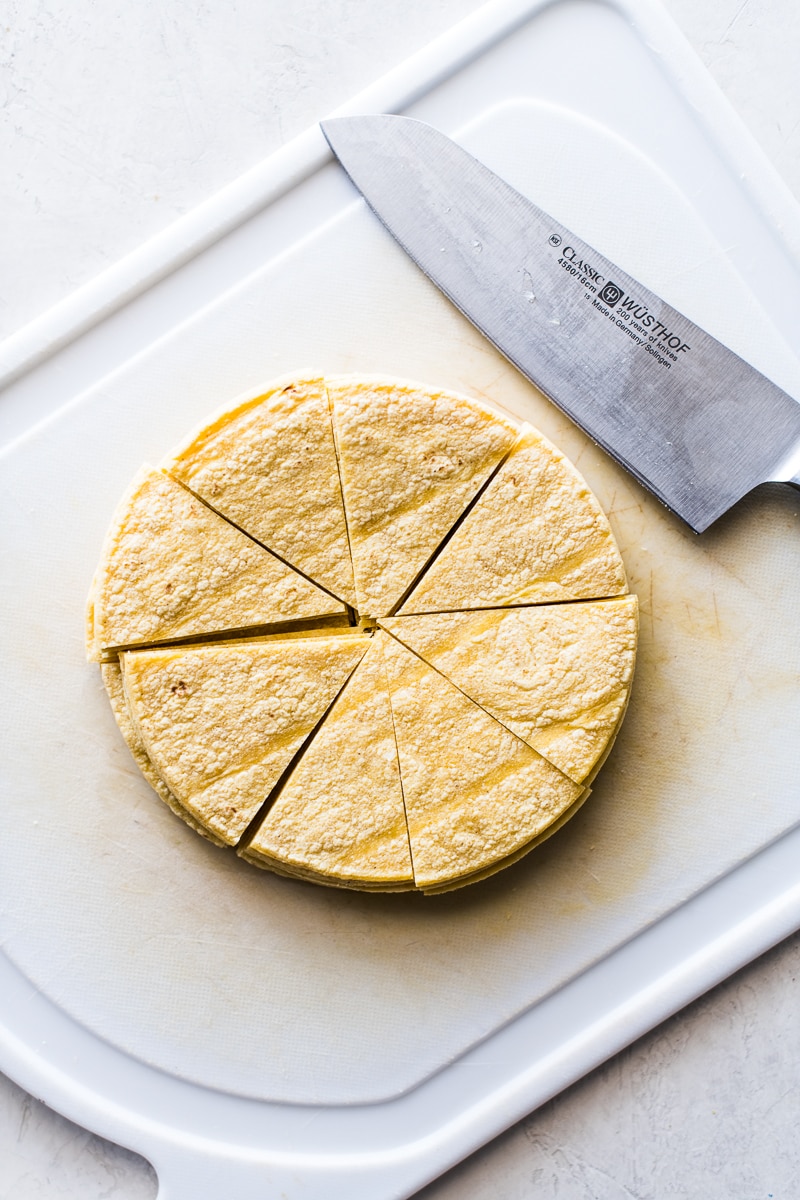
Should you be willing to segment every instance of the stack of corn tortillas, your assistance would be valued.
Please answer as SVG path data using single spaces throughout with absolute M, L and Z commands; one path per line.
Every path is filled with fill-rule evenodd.
M 309 374 L 285 379 L 228 407 L 194 432 L 158 467 L 142 468 L 115 513 L 92 586 L 87 615 L 88 656 L 99 663 L 118 725 L 142 772 L 165 803 L 199 833 L 280 874 L 341 888 L 438 892 L 481 879 L 516 860 L 563 824 L 580 806 L 619 729 L 629 697 L 637 640 L 637 610 L 608 521 L 579 473 L 543 436 L 473 399 L 409 383 L 362 377 L 324 379 Z

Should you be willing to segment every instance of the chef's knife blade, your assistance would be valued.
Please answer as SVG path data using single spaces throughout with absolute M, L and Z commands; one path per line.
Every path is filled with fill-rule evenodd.
M 757 484 L 773 480 L 800 485 L 800 405 L 755 369 L 504 182 L 445 135 L 422 122 L 394 115 L 328 119 L 321 127 L 335 155 L 381 221 L 427 275 L 500 351 L 598 443 L 698 533 L 704 530 Z

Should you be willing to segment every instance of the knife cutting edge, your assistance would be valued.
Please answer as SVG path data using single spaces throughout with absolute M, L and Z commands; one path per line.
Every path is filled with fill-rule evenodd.
M 699 534 L 753 488 L 764 482 L 784 482 L 800 488 L 800 405 L 766 377 L 514 189 L 441 132 L 415 119 L 388 115 L 330 119 L 320 126 L 334 154 L 380 220 L 427 276 L 504 355 L 597 443 Z

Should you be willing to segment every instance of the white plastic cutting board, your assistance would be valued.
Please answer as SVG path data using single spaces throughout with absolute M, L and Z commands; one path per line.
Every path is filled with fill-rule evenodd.
M 763 491 L 698 540 L 664 512 L 531 389 L 432 288 L 369 215 L 314 131 L 157 245 L 5 347 L 7 368 L 19 372 L 2 411 L 10 429 L 33 411 L 56 411 L 9 446 L 2 461 L 3 703 L 7 727 L 2 763 L 6 836 L 0 846 L 3 898 L 0 1066 L 62 1112 L 149 1157 L 158 1171 L 162 1196 L 401 1197 L 800 923 L 797 850 L 800 684 L 794 596 L 800 550 L 800 500 L 790 489 Z M 82 603 L 114 503 L 143 459 L 156 460 L 196 421 L 229 397 L 282 371 L 309 366 L 325 371 L 374 370 L 472 390 L 539 426 L 579 464 L 611 516 L 644 617 L 635 693 L 622 735 L 582 814 L 530 858 L 487 883 L 444 897 L 344 895 L 269 876 L 202 842 L 162 807 L 134 769 L 82 647 Z M 773 177 L 654 8 L 636 3 L 563 2 L 493 7 L 351 111 L 404 110 L 451 132 L 516 186 L 798 396 L 800 367 L 787 342 L 800 318 L 799 215 L 766 186 Z M 70 329 L 117 305 L 118 312 L 70 343 Z M 202 242 L 214 244 L 170 275 L 167 267 Z M 141 294 L 119 309 L 120 291 Z M 54 339 L 66 348 L 43 360 Z

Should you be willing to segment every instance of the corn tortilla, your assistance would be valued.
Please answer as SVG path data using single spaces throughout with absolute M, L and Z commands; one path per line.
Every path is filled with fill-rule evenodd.
M 613 736 L 625 711 L 634 668 L 637 638 L 637 600 L 629 595 L 609 600 L 388 618 L 381 622 L 387 630 L 578 784 L 587 778 Z
M 101 676 L 119 729 L 139 769 L 147 781 L 173 813 L 178 816 L 196 832 L 218 845 L 224 845 L 223 841 L 200 823 L 176 798 L 158 774 L 148 756 L 136 726 L 131 718 L 124 693 L 121 668 L 118 661 L 101 664 Z
M 541 433 L 526 426 L 508 458 L 399 610 L 403 614 L 600 598 L 623 594 L 628 590 L 623 564 L 607 518 L 589 488 L 572 464 Z
M 475 400 L 436 388 L 378 377 L 323 377 L 304 371 L 236 400 L 191 433 L 158 469 L 143 467 L 116 511 L 90 591 L 85 633 L 89 656 L 99 661 L 114 716 L 134 759 L 162 800 L 192 828 L 255 865 L 301 882 L 355 890 L 444 892 L 482 880 L 523 857 L 575 815 L 613 743 L 629 700 L 636 647 L 637 611 L 609 523 L 579 472 L 542 435 Z
M 580 796 L 580 788 L 393 637 L 384 646 L 416 886 L 423 889 L 448 883 L 483 870 L 514 853 L 552 824 Z
M 514 442 L 517 428 L 507 419 L 476 400 L 414 384 L 375 378 L 339 377 L 328 382 L 354 570 L 359 614 L 373 618 L 389 614 L 397 606 L 448 532 Z
M 306 872 L 342 883 L 353 882 L 374 886 L 413 882 L 413 877 L 393 725 L 381 645 L 387 635 L 378 633 L 369 642 L 369 647 L 287 779 L 247 848 L 247 857 L 267 856 L 297 873 Z
M 368 647 L 365 638 L 334 637 L 125 652 L 121 657 L 127 707 L 151 763 L 178 801 L 200 823 L 228 844 L 236 843 L 271 792 L 301 744 L 323 716 Z
M 325 379 L 310 374 L 283 378 L 257 394 L 240 398 L 190 435 L 163 463 L 164 469 L 221 514 L 319 585 L 353 607 L 357 603 Z
M 110 649 L 154 643 L 269 624 L 344 614 L 346 608 L 226 521 L 161 471 L 147 466 L 139 472 L 119 507 L 108 535 L 88 604 L 87 627 L 89 657 L 99 659 Z

